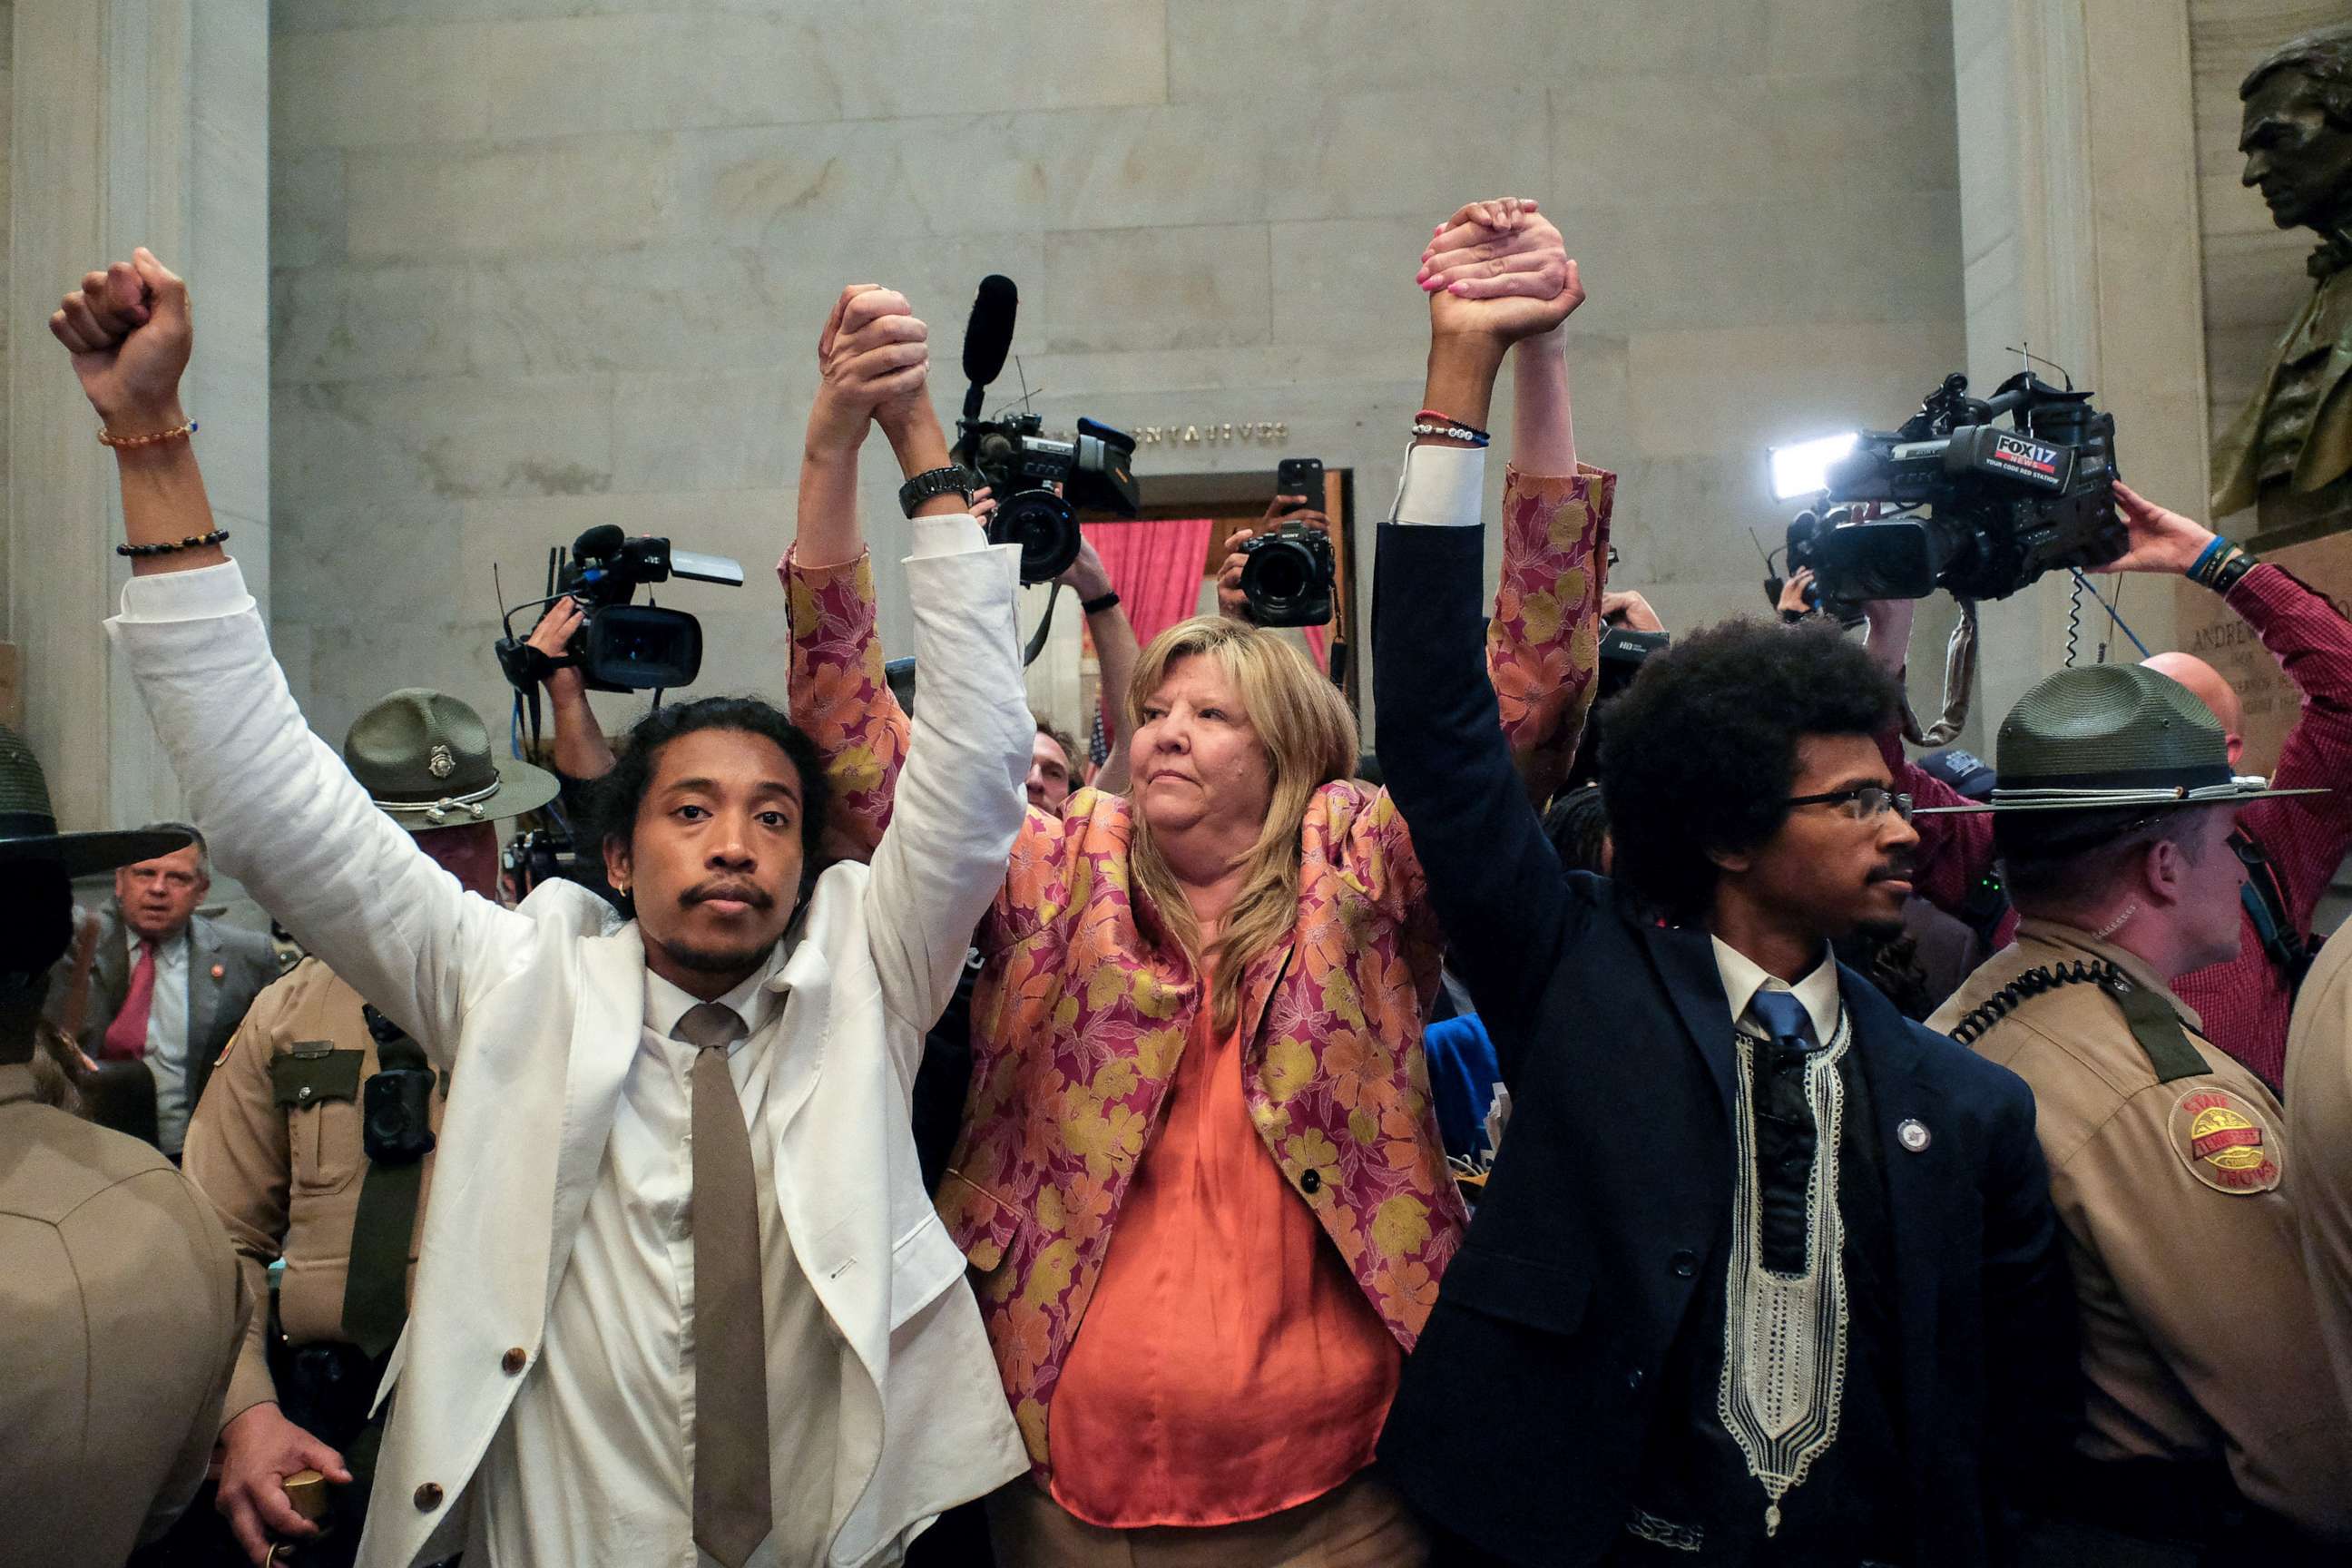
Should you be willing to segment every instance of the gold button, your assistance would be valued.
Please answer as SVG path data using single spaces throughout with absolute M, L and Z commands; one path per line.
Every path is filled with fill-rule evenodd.
M 437 1483 L 428 1481 L 419 1486 L 414 1495 L 415 1506 L 421 1511 L 430 1511 L 440 1506 L 444 1496 L 443 1488 Z
M 522 1347 L 514 1347 L 508 1350 L 500 1360 L 503 1371 L 509 1374 L 520 1373 L 528 1364 L 528 1353 Z

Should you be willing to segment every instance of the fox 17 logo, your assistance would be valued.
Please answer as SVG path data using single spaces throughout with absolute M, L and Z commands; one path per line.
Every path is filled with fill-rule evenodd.
M 1992 457 L 1996 463 L 2031 477 L 2047 480 L 2058 477 L 2061 453 L 2058 449 L 2016 437 L 2004 435 L 1997 438 Z

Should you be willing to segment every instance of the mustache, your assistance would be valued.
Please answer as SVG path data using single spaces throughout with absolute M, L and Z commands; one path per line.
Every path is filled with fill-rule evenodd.
M 740 901 L 757 910 L 768 910 L 774 902 L 774 897 L 767 890 L 749 881 L 731 879 L 720 879 L 696 885 L 684 892 L 679 900 L 681 907 L 690 907 L 697 904 L 719 900 Z
M 1916 865 L 1914 859 L 1903 858 L 1883 863 L 1870 873 L 1866 880 L 1871 883 L 1899 879 L 1907 881 L 1914 880 Z

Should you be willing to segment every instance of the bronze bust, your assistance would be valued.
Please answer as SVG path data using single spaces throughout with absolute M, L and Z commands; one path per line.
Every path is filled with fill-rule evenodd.
M 2312 297 L 2278 342 L 2263 389 L 2216 443 L 2214 510 L 2218 517 L 2259 503 L 2263 529 L 2315 521 L 2337 513 L 2352 514 L 2352 24 L 2329 27 L 2295 39 L 2258 63 L 2241 84 L 2242 184 L 2259 189 L 2278 227 L 2310 227 L 2321 239 L 2306 266 L 2316 283 Z

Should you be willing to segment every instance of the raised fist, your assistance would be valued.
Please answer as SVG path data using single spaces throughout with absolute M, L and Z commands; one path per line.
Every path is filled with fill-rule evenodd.
M 146 434 L 154 426 L 178 422 L 178 385 L 190 356 L 193 334 L 185 284 L 142 247 L 130 260 L 86 275 L 78 292 L 68 295 L 49 321 L 50 330 L 71 353 L 73 366 L 89 400 L 109 427 L 122 435 Z
M 887 426 L 927 395 L 928 328 L 911 314 L 907 300 L 897 291 L 868 283 L 846 287 L 835 302 L 820 340 L 818 354 L 822 381 L 812 419 L 812 436 L 846 447 L 861 442 L 869 419 Z
M 1576 262 L 1568 257 L 1559 229 L 1539 215 L 1536 202 L 1508 197 L 1467 204 L 1438 228 L 1423 256 L 1417 281 L 1431 299 L 1433 331 L 1439 334 L 1475 334 L 1513 342 L 1556 329 L 1585 299 Z

